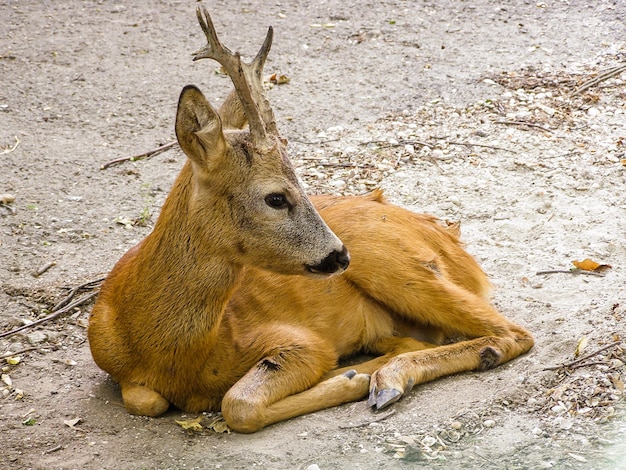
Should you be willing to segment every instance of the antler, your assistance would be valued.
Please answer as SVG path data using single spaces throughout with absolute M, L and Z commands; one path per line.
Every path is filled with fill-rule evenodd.
M 239 52 L 234 53 L 220 42 L 209 14 L 205 7 L 198 7 L 196 11 L 198 19 L 207 39 L 207 45 L 193 53 L 193 61 L 205 58 L 212 58 L 222 65 L 234 84 L 248 122 L 253 141 L 258 145 L 273 145 L 268 138 L 268 134 L 278 137 L 278 132 L 273 112 L 263 90 L 262 75 L 264 64 L 271 47 L 273 36 L 273 28 L 270 26 L 263 44 L 254 59 L 249 64 L 242 61 Z

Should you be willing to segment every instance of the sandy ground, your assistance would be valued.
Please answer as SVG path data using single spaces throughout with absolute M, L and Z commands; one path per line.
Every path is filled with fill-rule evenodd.
M 175 421 L 197 418 L 174 411 L 159 419 L 131 417 L 123 409 L 117 387 L 91 361 L 85 330 L 90 304 L 82 305 L 57 319 L 0 339 L 3 360 L 0 405 L 0 460 L 8 468 L 366 468 L 626 468 L 626 421 L 624 405 L 626 313 L 625 293 L 626 73 L 601 74 L 626 62 L 626 5 L 621 1 L 471 2 L 345 1 L 320 2 L 206 2 L 225 44 L 246 54 L 254 54 L 269 24 L 275 27 L 275 42 L 265 72 L 287 75 L 291 83 L 274 87 L 270 93 L 282 134 L 289 139 L 292 158 L 310 192 L 359 193 L 381 185 L 394 203 L 461 223 L 467 247 L 494 281 L 494 305 L 534 333 L 538 345 L 527 355 L 493 371 L 458 375 L 415 388 L 385 419 L 357 403 L 290 420 L 253 435 L 184 431 Z M 47 315 L 72 288 L 105 275 L 123 252 L 147 234 L 185 157 L 177 148 L 147 159 L 99 169 L 108 160 L 144 152 L 172 140 L 175 107 L 181 87 L 194 82 L 217 105 L 231 86 L 210 62 L 191 63 L 190 53 L 205 44 L 190 1 L 67 1 L 0 1 L 0 331 L 6 332 Z M 547 270 L 571 271 L 573 261 L 587 258 L 612 266 L 599 275 L 565 273 L 535 274 Z M 576 360 L 577 346 L 582 357 L 606 348 L 569 368 L 545 369 Z M 596 77 L 601 79 L 585 90 L 579 88 Z M 32 274 L 53 263 L 37 277 Z

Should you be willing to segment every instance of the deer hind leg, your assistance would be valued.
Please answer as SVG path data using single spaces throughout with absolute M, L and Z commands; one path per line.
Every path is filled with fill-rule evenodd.
M 137 415 L 155 417 L 159 416 L 166 412 L 169 406 L 169 402 L 157 392 L 147 387 L 140 385 L 127 382 L 121 382 L 120 385 L 124 406 L 130 414 Z
M 222 401 L 221 411 L 227 424 L 235 431 L 246 433 L 254 432 L 268 425 L 298 416 L 341 404 L 361 399 L 367 396 L 371 376 L 352 371 L 325 381 L 318 383 L 323 374 L 334 367 L 337 358 L 333 348 L 320 337 L 307 331 L 297 331 L 293 328 L 286 328 L 282 344 L 276 341 L 276 326 L 271 331 L 274 347 L 228 390 Z M 260 337 L 269 337 L 261 332 Z
M 406 352 L 410 352 L 437 347 L 437 345 L 422 341 L 409 337 L 385 337 L 377 340 L 374 344 L 367 348 L 367 353 L 379 356 L 367 361 L 345 367 L 335 369 L 327 373 L 323 378 L 326 379 L 347 373 L 352 370 L 364 374 L 372 374 L 387 363 L 394 357 Z
M 381 273 L 379 278 L 391 281 L 387 286 L 367 277 L 353 280 L 357 285 L 375 299 L 384 304 L 404 322 L 414 322 L 416 326 L 428 325 L 442 331 L 447 338 L 463 337 L 465 341 L 423 350 L 402 353 L 392 358 L 372 375 L 369 404 L 382 408 L 396 401 L 416 384 L 454 373 L 475 370 L 486 370 L 508 361 L 526 352 L 533 346 L 534 342 L 529 332 L 505 318 L 480 296 L 450 281 L 439 272 L 422 263 L 406 261 L 404 268 L 387 264 L 382 270 L 395 268 L 395 272 Z

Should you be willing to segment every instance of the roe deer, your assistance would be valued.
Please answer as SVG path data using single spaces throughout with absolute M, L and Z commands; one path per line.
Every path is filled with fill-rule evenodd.
M 197 16 L 209 43 L 193 59 L 213 58 L 223 65 L 236 87 L 217 113 L 193 85 L 182 89 L 176 119 L 176 136 L 188 159 L 174 185 L 151 234 L 124 255 L 109 274 L 91 314 L 88 335 L 94 360 L 120 384 L 124 405 L 130 413 L 158 417 L 172 404 L 185 411 L 221 410 L 227 424 L 238 432 L 252 432 L 279 421 L 369 396 L 369 404 L 380 409 L 398 400 L 417 384 L 457 372 L 489 369 L 516 357 L 533 347 L 531 334 L 501 316 L 486 300 L 489 284 L 485 274 L 460 245 L 457 226 L 441 226 L 436 219 L 387 204 L 380 191 L 357 197 L 320 196 L 308 199 L 293 170 L 262 87 L 262 69 L 273 39 L 271 27 L 257 56 L 248 64 L 220 43 L 208 13 L 198 7 Z M 377 357 L 348 369 L 337 369 L 338 359 L 361 351 Z

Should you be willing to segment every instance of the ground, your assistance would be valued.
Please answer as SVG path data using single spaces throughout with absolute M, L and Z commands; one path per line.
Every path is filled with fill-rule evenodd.
M 265 72 L 290 79 L 269 91 L 282 135 L 289 139 L 292 159 L 310 192 L 359 193 L 381 186 L 393 203 L 461 223 L 464 242 L 494 282 L 493 303 L 508 317 L 532 330 L 538 344 L 530 353 L 490 372 L 458 375 L 418 387 L 394 406 L 392 415 L 372 413 L 362 401 L 294 419 L 250 436 L 207 429 L 214 416 L 201 416 L 202 431 L 184 430 L 177 422 L 198 418 L 173 411 L 158 420 L 129 416 L 122 407 L 118 388 L 92 362 L 86 338 L 89 301 L 39 326 L 0 338 L 2 373 L 0 405 L 1 459 L 6 468 L 321 468 L 626 468 L 626 420 L 624 406 L 625 269 L 626 97 L 626 61 L 626 8 L 623 1 L 387 1 L 259 2 L 207 1 L 224 43 L 248 56 L 255 52 L 270 24 L 275 27 L 275 41 Z M 229 81 L 212 62 L 191 62 L 189 53 L 205 45 L 191 1 L 0 1 L 0 333 L 45 317 L 76 287 L 105 275 L 121 254 L 148 233 L 185 156 L 176 148 L 152 157 L 100 169 L 109 160 L 141 153 L 173 140 L 173 121 L 178 94 L 185 84 L 196 83 L 216 105 L 228 94 Z M 600 273 L 575 270 L 571 262 L 587 258 L 611 266 Z M 73 299 L 95 292 L 87 285 Z

